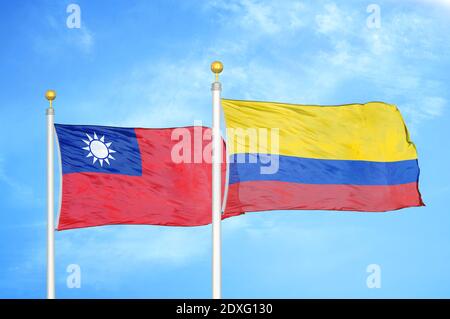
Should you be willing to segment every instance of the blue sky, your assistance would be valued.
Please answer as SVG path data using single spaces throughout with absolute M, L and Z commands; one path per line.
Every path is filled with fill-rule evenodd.
M 450 216 L 448 207 L 450 170 L 446 169 L 450 152 L 448 140 L 450 63 L 450 0 L 397 1 L 258 1 L 254 0 L 208 1 L 76 1 L 81 9 L 81 29 L 66 28 L 68 1 L 1 1 L 0 13 L 0 95 L 1 99 L 0 154 L 0 298 L 45 298 L 46 245 L 45 164 L 45 90 L 53 88 L 59 93 L 54 105 L 58 123 L 154 127 L 191 126 L 196 119 L 211 124 L 210 85 L 213 77 L 209 69 L 210 62 L 216 59 L 223 61 L 225 68 L 221 77 L 224 98 L 266 100 L 306 104 L 341 104 L 380 100 L 398 105 L 417 145 L 421 170 L 421 191 L 427 206 L 383 214 L 306 211 L 286 211 L 249 214 L 223 221 L 223 296 L 230 298 L 313 298 L 450 297 Z M 211 227 L 109 226 L 56 233 L 56 291 L 58 297 L 117 298 L 210 298 Z M 70 263 L 81 266 L 81 289 L 70 289 L 66 287 L 67 267 Z M 380 264 L 382 287 L 370 290 L 366 284 L 368 264 Z M 378 4 L 381 10 L 381 28 L 367 27 L 367 5 Z

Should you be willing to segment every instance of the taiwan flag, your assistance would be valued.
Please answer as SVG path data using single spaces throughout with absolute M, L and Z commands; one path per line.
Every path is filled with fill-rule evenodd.
M 197 226 L 211 223 L 212 174 L 211 155 L 211 129 L 202 126 L 162 129 L 124 128 L 117 127 L 55 124 L 60 153 L 62 176 L 61 202 L 58 226 L 59 230 L 105 225 L 124 224 L 168 225 L 173 226 Z M 222 165 L 222 181 L 225 181 L 226 165 Z M 225 143 L 221 154 L 225 154 Z

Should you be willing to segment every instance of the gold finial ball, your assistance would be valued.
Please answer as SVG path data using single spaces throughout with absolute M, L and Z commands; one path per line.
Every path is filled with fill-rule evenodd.
M 219 61 L 214 61 L 213 63 L 212 61 L 211 67 L 211 71 L 216 74 L 218 74 L 222 72 L 223 70 L 223 64 Z
M 46 99 L 50 101 L 51 101 L 55 100 L 56 96 L 56 91 L 52 90 L 47 90 L 45 94 Z

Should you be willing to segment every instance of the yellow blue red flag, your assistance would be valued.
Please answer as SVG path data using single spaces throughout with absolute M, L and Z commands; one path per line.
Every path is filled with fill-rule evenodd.
M 225 217 L 244 211 L 283 210 L 297 209 L 315 210 L 384 211 L 423 205 L 418 186 L 419 171 L 416 147 L 410 139 L 408 131 L 398 108 L 394 105 L 378 102 L 333 106 L 299 105 L 280 103 L 228 100 L 224 98 L 222 102 L 227 128 L 227 148 L 229 164 L 229 183 Z

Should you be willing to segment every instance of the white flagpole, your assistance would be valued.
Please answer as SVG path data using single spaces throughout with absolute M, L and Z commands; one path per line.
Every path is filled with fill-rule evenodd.
M 221 225 L 222 207 L 221 182 L 222 143 L 220 125 L 221 103 L 221 84 L 219 81 L 219 74 L 223 69 L 222 62 L 216 61 L 211 64 L 211 71 L 215 74 L 215 81 L 212 85 L 213 119 L 212 140 L 213 140 L 212 149 L 212 250 L 212 295 L 213 299 L 221 299 Z
M 46 111 L 47 123 L 47 216 L 48 220 L 47 225 L 47 299 L 55 299 L 55 283 L 54 260 L 54 110 L 52 106 L 52 102 L 56 97 L 56 92 L 52 90 L 48 90 L 45 95 L 46 98 L 49 102 L 49 106 Z

